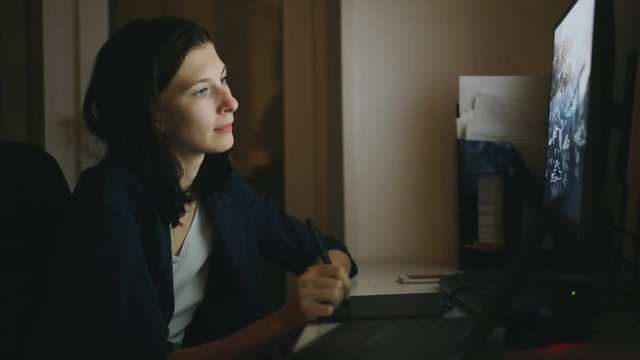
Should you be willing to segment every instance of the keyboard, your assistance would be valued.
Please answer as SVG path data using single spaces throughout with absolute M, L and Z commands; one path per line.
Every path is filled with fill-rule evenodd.
M 291 355 L 289 359 L 321 360 L 330 359 L 351 359 L 386 360 L 391 359 L 406 360 L 431 358 L 438 359 L 451 359 L 456 358 L 456 354 L 461 352 L 466 339 L 471 333 L 476 322 L 471 318 L 420 318 L 418 319 L 383 319 L 350 321 L 342 324 L 335 329 L 324 335 L 307 347 Z
M 499 284 L 506 271 L 506 268 L 488 268 L 478 270 L 462 272 L 441 277 L 438 283 L 442 291 L 448 295 L 450 300 L 475 313 L 480 313 L 493 288 Z M 510 300 L 510 305 L 507 311 L 521 311 L 529 308 L 533 309 L 546 301 L 552 301 L 565 293 L 570 293 L 568 285 L 556 277 L 540 270 L 530 270 L 517 288 L 516 292 Z

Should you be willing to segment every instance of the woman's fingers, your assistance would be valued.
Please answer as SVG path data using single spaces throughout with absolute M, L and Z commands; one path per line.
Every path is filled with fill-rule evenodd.
M 338 287 L 326 288 L 321 289 L 315 288 L 310 288 L 308 287 L 299 289 L 299 295 L 301 299 L 303 304 L 309 304 L 313 303 L 328 304 L 333 305 L 335 308 L 339 305 L 343 298 L 342 289 Z
M 307 271 L 301 276 L 303 277 L 308 276 L 306 277 L 314 276 L 322 278 L 330 278 L 337 279 L 341 281 L 342 290 L 345 298 L 349 298 L 350 294 L 351 287 L 351 283 L 347 273 L 341 266 L 335 265 L 315 265 L 308 268 Z
M 340 279 L 342 282 L 344 296 L 347 300 L 350 296 L 351 286 L 351 282 L 349 277 L 347 273 L 344 268 L 340 267 L 339 268 L 339 273 Z
M 302 288 L 317 288 L 321 289 L 336 288 L 340 288 L 344 287 L 343 281 L 339 278 L 335 278 L 321 277 L 313 275 L 302 275 L 298 280 L 298 286 Z
M 351 286 L 350 281 L 345 271 L 342 267 L 333 265 L 319 265 L 310 267 L 303 274 L 298 277 L 294 290 L 290 295 L 289 299 L 283 308 L 283 313 L 285 317 L 290 323 L 299 325 L 313 321 L 318 317 L 331 315 L 344 298 L 348 297 Z

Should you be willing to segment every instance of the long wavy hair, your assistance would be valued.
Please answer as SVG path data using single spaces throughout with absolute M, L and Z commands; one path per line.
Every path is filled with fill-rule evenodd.
M 150 110 L 177 72 L 189 50 L 213 41 L 205 29 L 191 21 L 175 17 L 161 17 L 147 20 L 136 20 L 127 24 L 112 34 L 98 52 L 84 99 L 82 112 L 88 130 L 106 144 L 106 153 L 100 164 L 111 164 L 125 167 L 139 176 L 151 192 L 159 207 L 162 218 L 174 227 L 179 224 L 179 219 L 185 212 L 185 204 L 220 189 L 231 170 L 228 152 L 217 154 L 206 154 L 190 193 L 180 190 L 179 181 L 183 174 L 183 170 L 178 160 L 163 143 L 154 125 Z

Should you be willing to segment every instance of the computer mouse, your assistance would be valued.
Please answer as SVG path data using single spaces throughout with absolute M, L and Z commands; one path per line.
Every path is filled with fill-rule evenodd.
M 531 347 L 562 343 L 569 343 L 583 341 L 589 338 L 590 333 L 584 309 L 578 304 L 569 301 L 562 303 L 542 304 L 536 308 L 531 308 L 526 311 L 512 312 L 503 318 L 504 331 L 504 341 L 511 346 L 522 347 Z
M 554 315 L 545 315 L 533 317 L 520 317 L 519 319 L 513 318 L 505 327 L 504 339 L 507 344 L 520 347 L 526 347 L 583 341 L 589 338 L 590 332 L 585 319 L 565 314 L 556 314 Z
M 501 318 L 501 324 L 504 330 L 504 340 L 506 344 L 518 347 L 530 347 L 583 341 L 590 337 L 590 330 L 588 324 L 588 318 L 598 307 L 597 302 L 590 292 L 577 284 L 559 280 L 548 279 L 544 281 L 529 282 L 523 283 L 510 301 Z

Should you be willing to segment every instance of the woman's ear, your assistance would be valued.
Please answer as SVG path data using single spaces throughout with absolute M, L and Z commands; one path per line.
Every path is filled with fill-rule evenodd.
M 162 135 L 164 133 L 165 129 L 164 124 L 160 115 L 160 112 L 158 108 L 157 104 L 154 104 L 150 106 L 150 112 L 151 120 L 153 123 L 155 130 L 158 135 Z

